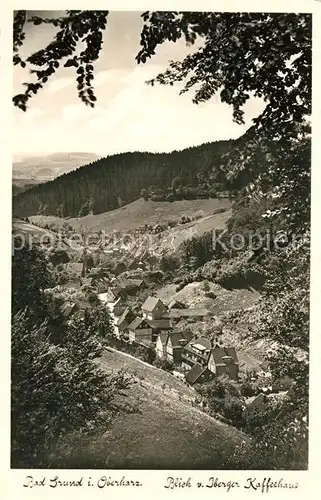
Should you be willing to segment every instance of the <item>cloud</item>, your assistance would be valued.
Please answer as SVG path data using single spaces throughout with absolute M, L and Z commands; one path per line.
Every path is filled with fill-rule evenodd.
M 82 102 L 77 103 L 79 104 L 74 104 L 65 106 L 62 110 L 61 114 L 61 118 L 63 122 L 77 122 L 85 120 L 90 120 L 94 116 L 102 114 L 105 110 L 99 107 L 92 108 L 86 105 Z
M 76 77 L 72 78 L 73 77 L 63 77 L 50 81 L 50 82 L 46 89 L 46 93 L 54 94 L 64 89 L 70 85 L 75 84 Z
M 149 151 L 169 151 L 212 141 L 239 137 L 250 124 L 250 120 L 263 110 L 262 100 L 252 99 L 246 106 L 247 126 L 239 126 L 232 121 L 232 108 L 215 97 L 208 102 L 197 105 L 192 103 L 192 92 L 179 96 L 179 85 L 167 86 L 157 85 L 153 87 L 146 85 L 146 81 L 165 69 L 165 66 L 151 64 L 130 69 L 114 69 L 98 72 L 95 83 L 97 99 L 96 107 L 92 108 L 79 101 L 76 92 L 72 93 L 66 88 L 70 83 L 74 83 L 73 78 L 59 78 L 51 90 L 54 94 L 60 89 L 67 89 L 52 98 L 51 114 L 42 111 L 48 99 L 42 94 L 42 107 L 30 108 L 26 114 L 34 127 L 26 126 L 27 122 L 19 121 L 16 128 L 19 148 L 16 152 L 59 151 L 87 151 L 105 155 L 126 151 L 140 150 Z M 39 116 L 43 117 L 39 126 L 36 120 Z
M 16 125 L 17 124 L 23 127 L 24 126 L 30 127 L 31 123 L 35 122 L 38 117 L 43 116 L 44 116 L 44 112 L 41 108 L 35 107 L 36 108 L 32 108 L 28 109 L 28 112 L 22 112 L 19 110 L 15 110 L 14 117 Z

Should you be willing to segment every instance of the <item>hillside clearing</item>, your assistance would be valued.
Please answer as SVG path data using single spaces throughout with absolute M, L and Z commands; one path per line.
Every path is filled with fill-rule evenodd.
M 117 351 L 106 351 L 98 361 L 106 371 L 124 369 L 130 374 L 140 377 L 144 377 L 143 384 L 135 383 L 128 392 L 128 396 L 121 398 L 127 405 L 136 405 L 139 411 L 132 413 L 120 412 L 109 429 L 98 436 L 94 436 L 88 444 L 83 439 L 76 445 L 74 453 L 68 453 L 67 468 L 156 469 L 217 469 L 224 468 L 224 462 L 231 454 L 235 446 L 246 438 L 241 432 L 208 416 L 190 404 L 173 396 L 177 389 L 184 395 L 194 392 L 171 375 L 155 368 L 146 366 L 138 360 L 132 359 Z M 168 389 L 161 389 L 165 381 Z
M 89 229 L 95 231 L 103 230 L 109 232 L 135 229 L 142 225 L 147 224 L 154 226 L 159 223 L 175 220 L 183 215 L 188 216 L 192 216 L 199 212 L 204 216 L 212 215 L 214 210 L 221 209 L 229 210 L 231 203 L 228 199 L 214 199 L 205 199 L 185 200 L 169 202 L 163 202 L 147 201 L 139 199 L 120 208 L 99 214 L 95 215 L 90 215 L 80 218 L 76 218 L 62 219 L 58 217 L 50 216 L 36 215 L 28 218 L 33 222 L 43 225 L 48 224 L 54 224 L 61 227 L 66 221 L 75 229 L 79 230 L 81 226 Z

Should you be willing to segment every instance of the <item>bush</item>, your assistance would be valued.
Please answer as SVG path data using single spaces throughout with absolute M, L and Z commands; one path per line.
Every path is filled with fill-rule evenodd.
M 156 367 L 161 369 L 165 371 L 173 371 L 173 363 L 172 363 L 167 360 L 156 357 L 153 364 Z
M 170 255 L 168 256 L 162 256 L 160 262 L 160 269 L 165 272 L 168 271 L 173 271 L 178 268 L 179 263 L 178 259 L 175 257 Z
M 244 381 L 241 385 L 241 392 L 243 396 L 247 398 L 250 397 L 251 397 L 257 393 L 257 391 L 256 389 L 250 381 Z
M 146 189 L 142 189 L 141 192 L 141 197 L 146 201 L 148 201 L 149 197 L 149 194 L 147 190 Z
M 91 429 L 101 424 L 106 425 L 115 406 L 114 397 L 129 387 L 129 379 L 120 374 L 108 375 L 92 360 L 101 350 L 101 346 L 90 330 L 81 321 L 68 327 L 62 346 L 53 345 L 49 340 L 50 331 L 45 323 L 40 326 L 30 326 L 30 320 L 25 313 L 18 313 L 13 319 L 12 325 L 11 366 L 11 468 L 51 468 L 51 451 L 60 442 L 66 443 L 66 436 L 73 432 L 81 432 L 84 438 Z
M 212 213 L 214 215 L 226 212 L 229 209 L 225 208 L 221 207 L 221 208 L 214 209 Z
M 161 194 L 155 194 L 151 196 L 151 200 L 156 202 L 165 201 L 165 196 Z
M 132 346 L 133 348 L 133 355 L 139 359 L 152 365 L 156 357 L 156 352 L 154 348 L 140 345 L 136 346 Z
M 213 379 L 213 380 L 202 385 L 195 387 L 198 393 L 200 394 L 207 405 L 211 414 L 220 413 L 226 418 L 230 420 L 233 424 L 239 426 L 242 422 L 242 411 L 244 400 L 241 393 L 240 388 L 236 382 L 227 376 L 223 375 Z

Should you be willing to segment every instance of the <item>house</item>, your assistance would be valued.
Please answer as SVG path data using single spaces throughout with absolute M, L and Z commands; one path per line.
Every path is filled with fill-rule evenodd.
M 126 271 L 126 264 L 124 262 L 120 261 L 114 265 L 112 269 L 112 273 L 117 276 L 122 273 Z
M 107 292 L 101 293 L 98 294 L 98 297 L 101 302 L 107 305 L 111 312 L 113 312 L 115 304 L 119 301 L 120 297 L 120 293 L 117 289 L 109 287 Z
M 130 343 L 134 343 L 133 342 L 146 344 L 147 343 L 152 342 L 152 336 L 153 330 L 148 320 L 144 318 L 136 317 L 128 326 L 129 335 L 129 339 Z
M 173 308 L 169 310 L 168 314 L 170 318 L 173 322 L 179 321 L 183 318 L 187 318 L 186 319 L 190 318 L 199 320 L 203 320 L 204 318 L 210 314 L 210 311 L 204 308 L 197 308 L 179 309 Z
M 122 297 L 118 297 L 118 298 L 114 304 L 113 303 L 112 311 L 115 317 L 121 317 L 126 308 L 126 303 Z
M 198 337 L 200 338 L 193 339 L 183 347 L 181 355 L 182 364 L 182 368 L 188 370 L 196 364 L 194 363 L 198 363 L 203 366 L 207 366 L 210 354 L 212 347 L 211 341 L 204 337 Z
M 156 344 L 156 354 L 159 358 L 166 359 L 167 359 L 167 346 L 168 336 L 169 336 L 168 332 L 160 332 L 157 337 Z
M 169 333 L 167 342 L 166 347 L 166 352 L 167 354 L 166 359 L 174 363 L 178 363 L 181 361 L 181 357 L 184 346 L 185 346 L 190 342 L 193 337 L 193 333 L 188 330 L 183 331 L 174 331 Z
M 109 287 L 110 287 L 110 280 L 107 278 L 105 277 L 100 279 L 95 282 L 96 288 L 98 293 L 103 293 L 107 292 Z
M 128 278 L 121 276 L 119 276 L 112 281 L 113 287 L 121 291 L 123 291 L 130 294 L 130 293 L 134 293 L 143 288 L 145 284 L 143 280 L 141 279 Z
M 135 317 L 135 315 L 131 309 L 127 307 L 123 312 L 122 314 L 115 323 L 115 333 L 118 338 L 124 333 L 126 333 L 128 330 L 129 325 L 134 321 Z
M 158 334 L 156 342 L 156 352 L 158 357 L 168 360 L 175 363 L 181 361 L 181 355 L 183 347 L 190 341 L 194 334 L 188 330 L 184 331 L 176 331 L 162 331 Z M 152 323 L 152 321 L 149 322 Z
M 83 300 L 79 300 L 76 304 L 75 309 L 78 318 L 79 317 L 81 319 L 85 319 L 85 315 L 91 310 L 91 305 L 87 302 Z
M 168 303 L 168 310 L 175 309 L 186 309 L 186 305 L 181 302 L 177 300 L 173 299 Z
M 149 323 L 153 329 L 156 334 L 157 334 L 161 331 L 166 330 L 171 330 L 172 328 L 170 320 L 166 318 L 161 319 L 149 320 Z
M 264 408 L 266 404 L 267 400 L 267 396 L 263 393 L 259 393 L 259 394 L 246 399 L 242 414 L 243 418 L 246 419 L 249 415 L 253 413 L 262 411 Z
M 134 258 L 130 260 L 127 265 L 127 269 L 132 270 L 137 269 L 138 265 L 138 259 L 136 258 Z
M 196 363 L 187 373 L 185 376 L 185 379 L 188 384 L 192 385 L 196 383 L 201 383 L 210 380 L 213 375 L 208 369 L 207 366 L 202 366 L 202 364 L 198 363 Z
M 69 319 L 72 314 L 77 311 L 77 307 L 75 303 L 64 303 L 60 308 L 62 315 L 65 319 Z
M 143 317 L 149 320 L 153 320 L 160 319 L 167 313 L 167 308 L 163 302 L 158 298 L 149 296 L 146 300 L 142 306 L 142 309 Z
M 208 362 L 208 368 L 214 375 L 218 376 L 224 374 L 229 375 L 232 379 L 236 380 L 238 378 L 239 364 L 238 358 L 234 347 L 222 347 L 217 345 L 211 349 L 211 350 Z

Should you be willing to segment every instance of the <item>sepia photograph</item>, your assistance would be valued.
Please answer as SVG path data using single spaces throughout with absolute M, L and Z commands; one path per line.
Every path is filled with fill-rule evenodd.
M 307 471 L 309 464 L 310 198 L 311 189 L 312 13 L 264 12 L 96 10 L 17 10 L 13 12 L 13 110 L 11 300 L 11 469 L 54 469 L 256 471 Z M 284 480 L 280 487 L 296 487 Z

